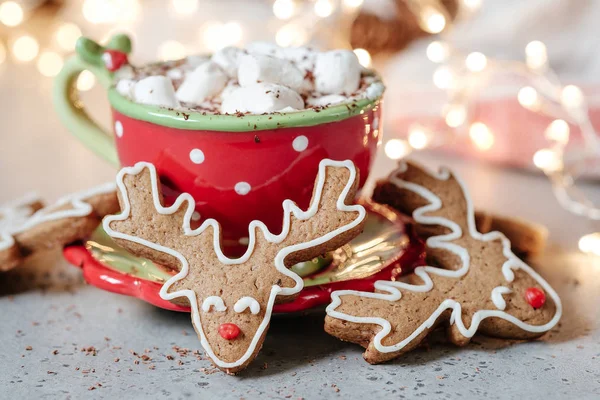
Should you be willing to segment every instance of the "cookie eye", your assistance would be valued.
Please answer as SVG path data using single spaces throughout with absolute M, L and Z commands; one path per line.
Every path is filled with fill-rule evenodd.
M 227 307 L 225 306 L 223 301 L 220 297 L 216 296 L 209 296 L 203 301 L 202 306 L 202 311 L 207 312 L 209 312 L 212 306 L 215 311 L 221 312 L 226 311 Z
M 260 305 L 257 300 L 251 297 L 243 297 L 238 300 L 234 306 L 234 310 L 236 313 L 240 313 L 244 311 L 249 307 L 252 314 L 258 314 L 260 310 Z

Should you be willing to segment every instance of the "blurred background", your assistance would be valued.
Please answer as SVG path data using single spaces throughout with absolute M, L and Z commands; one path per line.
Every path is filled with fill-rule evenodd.
M 84 35 L 103 43 L 114 33 L 127 32 L 134 40 L 132 63 L 177 59 L 190 54 L 209 53 L 228 45 L 240 46 L 256 40 L 269 40 L 283 46 L 312 45 L 323 48 L 353 48 L 363 66 L 375 68 L 382 74 L 387 87 L 385 105 L 385 136 L 380 156 L 395 160 L 417 151 L 440 152 L 539 174 L 545 173 L 552 182 L 556 198 L 565 209 L 590 221 L 590 232 L 599 231 L 600 211 L 593 200 L 598 200 L 597 181 L 600 176 L 600 58 L 597 22 L 600 17 L 600 1 L 590 0 L 257 0 L 234 1 L 220 0 L 0 0 L 0 149 L 0 180 L 10 179 L 13 193 L 0 193 L 0 200 L 7 200 L 34 187 L 51 198 L 113 177 L 114 172 L 72 140 L 56 140 L 66 135 L 52 109 L 51 95 L 52 79 L 73 50 L 77 37 Z M 97 120 L 107 125 L 109 108 L 103 92 L 91 73 L 83 72 L 76 85 Z M 579 249 L 600 254 L 600 233 L 581 238 Z M 50 177 L 54 171 L 72 171 L 58 189 Z

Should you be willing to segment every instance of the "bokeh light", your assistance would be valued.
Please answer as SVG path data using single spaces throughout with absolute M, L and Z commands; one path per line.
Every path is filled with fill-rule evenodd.
M 39 45 L 36 39 L 29 35 L 25 35 L 20 37 L 15 40 L 12 46 L 12 51 L 15 58 L 20 61 L 25 62 L 31 61 L 37 57 L 39 50 Z
M 534 165 L 542 170 L 550 172 L 560 170 L 562 167 L 562 162 L 560 156 L 554 150 L 550 149 L 540 149 L 534 154 L 533 159 Z
M 400 159 L 406 156 L 411 153 L 411 148 L 408 143 L 404 140 L 400 139 L 391 139 L 387 141 L 384 147 L 385 154 L 391 159 L 396 160 Z
M 426 52 L 427 56 L 429 60 L 436 63 L 440 63 L 444 61 L 448 58 L 449 52 L 449 48 L 447 44 L 443 42 L 437 41 L 432 41 L 428 46 Z
M 539 100 L 537 92 L 534 88 L 529 86 L 525 86 L 519 90 L 517 98 L 519 103 L 525 108 L 532 109 L 536 108 L 539 104 Z
M 276 0 L 273 4 L 273 12 L 276 18 L 284 20 L 291 18 L 295 13 L 296 9 L 296 5 L 294 0 Z
M 494 136 L 488 127 L 484 123 L 480 122 L 476 122 L 471 125 L 469 132 L 469 136 L 473 143 L 478 149 L 483 151 L 488 150 L 493 146 L 495 140 Z
M 334 6 L 330 0 L 317 0 L 314 4 L 314 10 L 316 15 L 322 18 L 324 18 L 328 17 L 332 14 L 334 10 Z
M 47 77 L 53 77 L 57 75 L 60 71 L 63 65 L 63 59 L 58 53 L 50 51 L 46 51 L 41 53 L 37 61 L 37 68 L 41 74 Z
M 547 53 L 546 46 L 540 41 L 535 40 L 528 43 L 525 49 L 526 57 L 526 63 L 529 68 L 534 69 L 538 69 L 543 67 L 547 65 Z
M 583 93 L 580 88 L 574 85 L 568 85 L 563 88 L 561 95 L 561 102 L 565 107 L 570 108 L 576 108 L 581 106 L 584 101 L 584 97 Z
M 96 81 L 96 79 L 92 72 L 88 70 L 84 70 L 79 76 L 77 80 L 76 86 L 79 91 L 88 91 L 92 89 L 95 85 Z
M 545 135 L 546 139 L 560 143 L 566 145 L 569 139 L 570 131 L 569 126 L 567 122 L 561 119 L 556 119 L 547 127 L 545 131 Z
M 17 26 L 23 22 L 24 17 L 24 13 L 23 9 L 20 4 L 14 1 L 6 1 L 0 5 L 0 22 L 7 26 L 12 27 Z
M 487 59 L 485 55 L 479 52 L 472 52 L 467 56 L 465 60 L 465 64 L 468 70 L 472 72 L 479 72 L 485 69 L 487 65 Z
M 58 44 L 60 48 L 66 51 L 74 51 L 76 43 L 78 38 L 82 36 L 82 33 L 80 29 L 76 24 L 70 23 L 64 23 L 57 29 L 55 37 Z

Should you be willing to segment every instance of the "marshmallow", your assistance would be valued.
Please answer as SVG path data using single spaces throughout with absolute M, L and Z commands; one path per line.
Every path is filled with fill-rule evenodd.
M 125 97 L 131 98 L 132 96 L 133 87 L 135 86 L 136 82 L 130 79 L 122 79 L 117 82 L 116 87 L 116 91 L 120 94 Z
M 241 87 L 236 83 L 230 81 L 220 94 L 220 98 L 223 99 L 230 96 L 232 92 L 233 92 L 239 88 Z
M 310 48 L 302 46 L 303 47 L 293 47 L 283 48 L 281 51 L 283 58 L 287 60 L 292 61 L 297 67 L 305 72 L 309 70 L 313 71 L 316 58 L 318 53 Z
M 179 103 L 176 98 L 173 85 L 170 79 L 164 76 L 149 76 L 137 82 L 133 88 L 133 98 L 137 103 L 167 107 L 179 107 Z
M 282 57 L 282 53 L 283 49 L 277 45 L 271 42 L 263 41 L 257 41 L 250 43 L 246 46 L 246 50 L 251 54 L 265 55 L 269 55 L 273 57 Z
M 294 90 L 298 90 L 303 86 L 304 74 L 288 60 L 279 59 L 269 56 L 253 54 L 249 54 L 241 57 L 238 72 L 238 82 L 242 87 L 251 85 L 261 82 L 271 83 L 286 86 Z
M 355 54 L 349 50 L 335 50 L 318 54 L 316 58 L 314 73 L 316 91 L 326 94 L 351 94 L 359 88 L 361 72 L 361 67 Z
M 182 69 L 178 68 L 171 68 L 173 69 L 169 69 L 166 73 L 166 76 L 173 80 L 178 80 L 183 78 L 184 76 L 184 72 Z
M 179 101 L 189 103 L 198 104 L 209 98 L 219 94 L 226 84 L 228 79 L 227 76 L 219 66 L 213 62 L 207 62 L 197 67 L 194 71 L 188 74 L 176 93 L 176 97 Z
M 314 97 L 307 99 L 307 103 L 312 106 L 321 107 L 343 103 L 349 101 L 350 99 L 342 95 L 332 94 L 333 95 L 328 95 L 320 97 Z
M 294 91 L 284 86 L 268 83 L 256 83 L 249 86 L 239 88 L 233 91 L 226 97 L 224 97 L 221 108 L 221 112 L 226 113 L 233 114 L 237 112 L 248 112 L 256 114 L 275 112 L 284 110 L 288 112 L 287 106 L 295 110 L 304 109 L 304 103 L 300 95 Z
M 364 97 L 369 99 L 372 100 L 378 98 L 382 95 L 385 90 L 385 87 L 382 82 L 378 81 L 377 81 L 368 86 L 364 93 Z
M 212 57 L 211 61 L 212 61 L 221 67 L 230 78 L 234 78 L 237 77 L 237 72 L 239 63 L 241 56 L 245 54 L 245 52 L 238 48 L 229 46 L 222 49 L 216 52 Z

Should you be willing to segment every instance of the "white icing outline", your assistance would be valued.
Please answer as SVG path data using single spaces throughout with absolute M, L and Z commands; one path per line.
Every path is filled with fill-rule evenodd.
M 481 241 L 501 240 L 503 247 L 503 255 L 508 259 L 502 266 L 502 273 L 509 283 L 515 279 L 513 269 L 519 269 L 529 274 L 550 296 L 556 305 L 556 312 L 552 320 L 543 325 L 530 325 L 501 310 L 479 310 L 473 314 L 470 328 L 466 328 L 461 316 L 462 311 L 460 303 L 451 299 L 444 300 L 426 321 L 421 324 L 413 333 L 399 343 L 389 346 L 383 345 L 382 340 L 391 332 L 392 326 L 386 319 L 377 317 L 359 317 L 346 314 L 335 310 L 341 303 L 340 296 L 349 295 L 392 301 L 397 301 L 402 297 L 399 289 L 417 292 L 428 292 L 434 287 L 429 274 L 455 278 L 460 278 L 468 272 L 470 265 L 470 256 L 466 249 L 450 242 L 462 237 L 462 230 L 458 224 L 443 217 L 423 215 L 438 210 L 442 207 L 441 199 L 423 186 L 399 179 L 396 175 L 407 170 L 407 163 L 401 162 L 398 169 L 390 173 L 389 180 L 398 187 L 409 190 L 425 198 L 430 203 L 414 211 L 413 218 L 419 223 L 427 225 L 440 225 L 451 229 L 450 233 L 428 238 L 426 243 L 429 248 L 439 248 L 451 251 L 460 257 L 462 265 L 458 270 L 447 270 L 430 266 L 417 267 L 413 273 L 424 281 L 422 285 L 416 285 L 393 281 L 377 281 L 374 285 L 375 289 L 388 293 L 373 293 L 350 290 L 334 291 L 331 295 L 332 300 L 325 312 L 331 317 L 356 323 L 375 324 L 383 327 L 371 341 L 378 352 L 385 353 L 399 351 L 421 334 L 424 330 L 433 326 L 439 316 L 448 309 L 452 309 L 450 324 L 455 324 L 462 335 L 470 339 L 476 332 L 482 320 L 486 318 L 497 317 L 512 323 L 523 330 L 535 333 L 545 332 L 553 328 L 558 322 L 562 314 L 562 304 L 557 294 L 547 282 L 530 267 L 514 255 L 511 250 L 510 241 L 500 232 L 479 233 L 476 228 L 473 205 L 465 185 L 459 177 L 454 176 L 462 190 L 467 206 L 467 222 L 470 236 Z M 443 168 L 437 173 L 423 169 L 428 174 L 437 180 L 448 180 L 451 175 L 449 170 Z
M 14 245 L 14 235 L 21 233 L 45 222 L 53 221 L 66 218 L 79 217 L 83 217 L 88 215 L 93 211 L 92 206 L 87 203 L 86 200 L 96 195 L 109 193 L 116 191 L 116 186 L 114 182 L 110 182 L 82 191 L 78 192 L 62 197 L 53 204 L 38 210 L 34 213 L 21 224 L 0 232 L 0 251 L 5 250 Z M 25 200 L 30 203 L 34 200 L 34 196 L 26 196 L 25 198 L 15 201 L 12 205 L 2 209 L 3 215 L 11 215 L 9 210 L 18 208 L 26 205 Z M 64 210 L 57 210 L 66 205 L 70 205 L 72 208 Z M 36 195 L 35 199 L 38 199 Z
M 158 180 L 155 167 L 151 163 L 139 162 L 134 166 L 123 168 L 117 175 L 117 185 L 120 191 L 124 205 L 121 214 L 108 216 L 103 221 L 104 230 L 110 237 L 131 241 L 170 255 L 178 259 L 181 264 L 180 272 L 168 280 L 162 287 L 159 293 L 162 299 L 171 300 L 180 297 L 187 297 L 191 306 L 193 322 L 199 334 L 202 346 L 217 366 L 221 368 L 232 368 L 242 365 L 253 355 L 259 340 L 269 323 L 276 295 L 288 296 L 298 293 L 303 287 L 303 279 L 285 266 L 284 261 L 289 254 L 325 243 L 342 233 L 350 230 L 359 225 L 366 215 L 365 209 L 359 205 L 346 205 L 345 200 L 357 177 L 356 168 L 351 160 L 337 161 L 325 159 L 320 162 L 318 175 L 313 197 L 307 211 L 302 211 L 291 199 L 283 202 L 284 215 L 282 232 L 278 235 L 271 234 L 263 222 L 255 220 L 249 224 L 249 243 L 246 252 L 238 259 L 227 258 L 222 252 L 219 240 L 220 227 L 215 219 L 206 219 L 198 229 L 191 230 L 190 220 L 195 208 L 195 202 L 191 195 L 186 193 L 180 195 L 171 207 L 163 207 L 158 198 Z M 219 359 L 212 350 L 202 329 L 196 295 L 193 290 L 185 289 L 170 293 L 168 291 L 174 283 L 185 278 L 189 270 L 189 264 L 182 254 L 174 250 L 138 237 L 117 232 L 110 228 L 112 221 L 124 221 L 130 216 L 131 208 L 128 191 L 123 182 L 125 175 L 138 175 L 145 167 L 150 170 L 153 201 L 157 212 L 164 215 L 170 215 L 177 211 L 183 203 L 187 203 L 187 209 L 183 217 L 182 227 L 186 236 L 197 236 L 209 227 L 213 228 L 213 247 L 219 261 L 227 265 L 241 264 L 249 260 L 254 250 L 256 230 L 260 230 L 268 242 L 280 243 L 288 236 L 292 213 L 297 220 L 306 220 L 315 215 L 318 211 L 326 176 L 326 167 L 348 168 L 350 175 L 348 181 L 336 203 L 338 211 L 357 212 L 358 216 L 352 222 L 322 236 L 307 242 L 282 248 L 276 255 L 274 265 L 277 270 L 295 281 L 295 286 L 291 288 L 282 288 L 276 284 L 272 287 L 263 319 L 247 351 L 238 361 L 226 362 Z
M 513 292 L 510 288 L 503 286 L 499 286 L 495 288 L 494 288 L 491 293 L 491 299 L 495 306 L 500 310 L 505 310 L 506 306 L 506 302 L 503 297 L 503 294 L 509 294 Z
M 255 315 L 260 312 L 260 305 L 258 301 L 251 297 L 247 296 L 241 298 L 235 303 L 234 308 L 235 313 L 241 313 L 245 311 L 245 310 L 249 308 L 251 313 Z
M 227 307 L 226 307 L 222 298 L 218 296 L 209 296 L 203 301 L 202 306 L 202 311 L 205 312 L 209 312 L 212 305 L 215 311 L 219 312 L 223 312 L 227 310 Z

